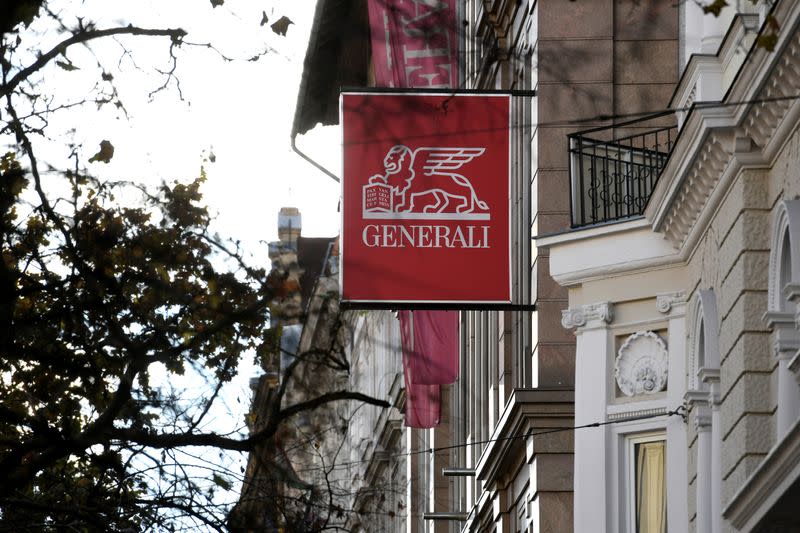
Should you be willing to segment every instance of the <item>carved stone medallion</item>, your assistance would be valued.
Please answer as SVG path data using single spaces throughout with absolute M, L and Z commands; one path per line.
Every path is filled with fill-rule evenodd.
M 668 351 L 665 343 L 657 334 L 651 331 L 643 331 L 635 333 L 627 338 L 619 350 L 615 361 L 615 377 L 620 391 L 627 396 L 654 394 L 664 390 L 667 384 L 668 366 Z

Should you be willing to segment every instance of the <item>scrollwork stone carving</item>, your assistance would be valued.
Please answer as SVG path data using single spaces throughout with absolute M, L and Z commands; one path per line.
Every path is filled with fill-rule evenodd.
M 669 312 L 673 306 L 681 303 L 685 303 L 686 299 L 686 294 L 684 290 L 670 293 L 660 294 L 656 296 L 656 307 L 659 312 L 665 314 Z
M 562 311 L 562 326 L 567 329 L 585 326 L 587 322 L 598 321 L 609 323 L 613 320 L 613 304 L 608 301 L 599 303 L 584 305 L 579 308 L 573 308 Z
M 581 310 L 579 309 L 567 309 L 562 311 L 562 318 L 561 322 L 562 326 L 566 329 L 583 326 L 586 320 Z

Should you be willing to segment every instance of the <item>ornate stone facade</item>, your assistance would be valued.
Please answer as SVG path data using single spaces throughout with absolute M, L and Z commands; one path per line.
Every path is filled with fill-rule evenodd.
M 586 412 L 615 422 L 589 446 L 576 445 L 576 484 L 575 498 L 588 518 L 576 526 L 576 533 L 636 531 L 629 476 L 632 471 L 622 443 L 642 438 L 664 438 L 666 445 L 667 522 L 669 530 L 710 533 L 788 531 L 800 528 L 793 502 L 800 490 L 800 342 L 796 282 L 800 280 L 800 238 L 792 238 L 791 220 L 800 210 L 800 101 L 795 93 L 800 80 L 800 3 L 777 0 L 769 12 L 762 7 L 737 4 L 748 13 L 735 14 L 729 5 L 719 17 L 707 18 L 690 2 L 680 4 L 684 10 L 683 73 L 671 105 L 676 111 L 680 132 L 646 206 L 643 220 L 589 227 L 537 240 L 537 244 L 549 248 L 553 275 L 570 287 L 570 308 L 562 315 L 563 326 L 578 328 L 576 421 Z M 670 420 L 632 421 L 624 415 L 664 405 L 668 413 L 684 404 L 688 423 L 676 425 Z M 587 301 L 606 301 L 614 305 L 614 321 L 589 329 L 582 309 Z M 630 349 L 644 337 L 654 343 L 656 330 L 665 342 L 663 348 Z M 773 51 L 761 47 L 772 26 L 767 20 L 780 21 Z M 719 40 L 713 50 L 703 50 L 704 29 L 714 27 Z M 692 56 L 692 28 L 702 33 L 695 50 L 705 53 Z M 602 492 L 598 477 L 609 491 L 598 504 L 587 497 Z M 659 351 L 658 363 L 650 354 Z

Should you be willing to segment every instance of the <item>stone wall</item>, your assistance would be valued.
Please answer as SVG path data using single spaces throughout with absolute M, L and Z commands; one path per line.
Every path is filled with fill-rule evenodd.
M 762 319 L 767 309 L 768 277 L 770 243 L 776 208 L 780 200 L 794 198 L 800 193 L 800 183 L 795 170 L 800 164 L 800 136 L 795 130 L 771 169 L 745 169 L 740 172 L 713 218 L 688 264 L 693 297 L 699 289 L 714 288 L 716 296 L 720 323 L 718 329 L 721 366 L 720 391 L 722 434 L 722 504 L 723 508 L 754 471 L 775 442 L 775 416 L 777 405 L 777 361 L 772 352 L 770 334 Z M 694 516 L 692 493 L 696 474 L 696 464 L 689 462 L 690 493 L 690 516 Z M 691 418 L 689 428 L 690 459 L 695 456 L 697 441 Z M 688 341 L 690 345 L 696 340 L 690 335 Z

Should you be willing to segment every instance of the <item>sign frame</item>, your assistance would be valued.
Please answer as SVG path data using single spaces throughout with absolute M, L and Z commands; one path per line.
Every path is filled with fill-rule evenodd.
M 514 110 L 512 97 L 517 96 L 532 97 L 536 95 L 535 91 L 472 90 L 396 88 L 342 88 L 339 100 L 339 115 L 342 132 L 342 148 L 340 206 L 340 259 L 339 272 L 340 308 L 345 309 L 405 309 L 482 310 L 535 311 L 536 305 L 529 303 L 513 303 L 513 283 L 514 267 L 513 263 L 512 176 L 512 122 Z M 345 200 L 345 179 L 344 100 L 345 95 L 363 96 L 368 95 L 388 95 L 411 96 L 497 97 L 508 99 L 507 163 L 506 210 L 507 252 L 507 271 L 508 277 L 506 281 L 507 299 L 491 299 L 469 298 L 460 299 L 378 298 L 344 299 L 345 291 L 346 246 L 344 235 L 346 209 L 351 208 Z

